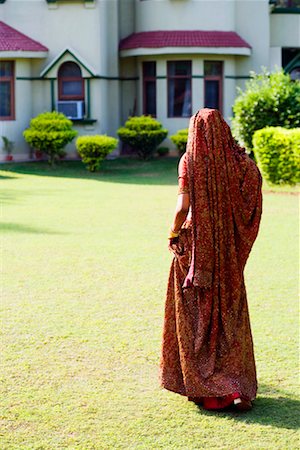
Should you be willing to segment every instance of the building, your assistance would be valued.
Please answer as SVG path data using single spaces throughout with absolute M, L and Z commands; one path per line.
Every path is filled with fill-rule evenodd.
M 101 134 L 116 135 L 116 131 L 129 115 L 147 113 L 157 117 L 171 133 L 187 126 L 189 115 L 203 106 L 218 107 L 229 121 L 237 87 L 243 86 L 252 70 L 260 72 L 263 66 L 270 70 L 283 66 L 295 78 L 299 78 L 300 66 L 300 0 L 8 0 L 0 0 L 0 134 L 14 142 L 14 160 L 35 158 L 21 135 L 31 119 L 41 112 L 57 109 L 63 111 L 72 119 L 79 134 Z M 67 148 L 69 157 L 75 156 L 74 143 Z M 2 148 L 1 161 L 6 158 Z

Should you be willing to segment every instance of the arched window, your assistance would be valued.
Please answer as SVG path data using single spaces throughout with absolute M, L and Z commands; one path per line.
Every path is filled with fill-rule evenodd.
M 59 100 L 84 100 L 84 80 L 82 76 L 80 67 L 76 63 L 72 62 L 64 62 L 60 67 L 58 73 L 58 96 Z

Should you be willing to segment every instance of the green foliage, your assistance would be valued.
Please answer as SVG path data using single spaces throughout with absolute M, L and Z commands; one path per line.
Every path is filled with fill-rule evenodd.
M 251 73 L 252 78 L 246 84 L 246 88 L 243 92 L 240 88 L 233 108 L 234 116 L 232 121 L 233 129 L 233 133 L 240 143 L 245 146 L 250 152 L 252 148 L 252 138 L 255 131 L 270 126 L 279 126 L 287 128 L 296 128 L 300 126 L 300 81 L 291 82 L 290 76 L 281 71 L 270 74 L 266 72 L 259 74 Z
M 14 142 L 10 141 L 6 136 L 2 136 L 3 146 L 4 151 L 9 155 L 12 153 L 14 146 Z
M 161 157 L 168 155 L 170 151 L 168 147 L 160 147 L 158 148 L 157 149 L 157 154 Z
M 89 136 L 81 136 L 77 139 L 76 143 L 76 147 L 79 155 L 89 171 L 93 172 L 100 168 L 101 163 L 105 157 L 115 149 L 118 143 L 118 139 L 104 135 L 93 135 Z
M 272 184 L 294 184 L 300 181 L 300 128 L 296 129 L 287 129 L 279 127 L 266 127 L 266 128 L 256 131 L 253 137 L 253 144 L 254 152 L 265 179 Z
M 24 137 L 26 141 L 31 147 L 48 155 L 49 163 L 53 166 L 56 160 L 66 155 L 64 148 L 68 143 L 72 141 L 78 132 L 72 129 L 72 122 L 61 113 L 55 111 L 43 113 L 30 120 L 30 127 L 23 132 Z
M 177 131 L 177 133 L 171 136 L 169 137 L 176 146 L 180 155 L 181 155 L 186 151 L 186 147 L 188 138 L 188 128 L 184 129 L 182 129 Z
M 124 126 L 118 129 L 118 134 L 123 143 L 127 144 L 133 148 L 141 159 L 150 159 L 153 155 L 158 145 L 166 138 L 168 131 L 162 127 L 162 124 L 158 121 L 150 116 L 145 116 L 131 117 L 126 121 Z

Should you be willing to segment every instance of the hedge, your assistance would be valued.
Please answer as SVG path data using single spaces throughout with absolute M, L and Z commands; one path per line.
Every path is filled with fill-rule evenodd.
M 266 127 L 255 132 L 253 138 L 253 149 L 260 168 L 265 179 L 272 184 L 294 184 L 300 181 L 300 128 L 291 129 L 287 129 L 280 127 Z
M 234 116 L 232 120 L 232 127 L 234 135 L 242 145 L 246 147 L 249 152 L 252 150 L 252 139 L 255 131 L 262 129 L 268 126 L 277 127 L 282 127 L 291 129 L 300 127 L 300 81 L 292 82 L 289 75 L 280 70 L 279 72 L 269 73 L 265 71 L 261 74 L 256 74 L 251 71 L 251 79 L 246 82 L 245 90 L 238 89 L 238 95 L 233 106 Z
M 186 151 L 186 147 L 188 138 L 188 128 L 184 129 L 182 129 L 177 131 L 177 133 L 171 136 L 170 137 L 171 141 L 176 145 L 179 155 L 181 155 Z
M 66 155 L 64 148 L 68 143 L 72 141 L 78 132 L 72 129 L 73 124 L 64 114 L 53 111 L 40 114 L 30 121 L 30 127 L 23 132 L 24 137 L 31 147 L 48 155 L 49 164 L 54 165 L 55 161 Z
M 76 147 L 79 155 L 89 171 L 93 172 L 99 169 L 101 163 L 109 153 L 111 153 L 116 147 L 119 141 L 115 138 L 104 135 L 90 135 L 88 136 L 79 136 L 76 142 Z
M 158 121 L 150 116 L 146 116 L 142 115 L 142 116 L 131 117 L 126 121 L 124 126 L 118 129 L 118 134 L 123 143 L 127 144 L 135 150 L 141 159 L 148 159 L 152 157 L 159 144 L 167 137 L 168 131 L 162 127 L 162 124 Z

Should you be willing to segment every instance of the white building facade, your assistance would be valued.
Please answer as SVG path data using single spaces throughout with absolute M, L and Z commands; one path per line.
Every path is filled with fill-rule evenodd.
M 28 126 L 31 118 L 44 111 L 59 110 L 71 118 L 79 134 L 105 134 L 116 136 L 116 131 L 130 115 L 151 114 L 159 119 L 171 134 L 187 126 L 189 117 L 197 110 L 205 106 L 219 108 L 226 119 L 230 120 L 237 87 L 242 87 L 249 76 L 250 71 L 261 72 L 263 66 L 272 71 L 276 67 L 284 67 L 294 79 L 299 78 L 300 68 L 300 0 L 66 0 L 0 0 L 0 135 L 14 142 L 14 160 L 24 160 L 36 158 L 25 142 L 22 133 Z M 76 155 L 74 144 L 69 144 L 67 151 L 70 158 Z M 5 161 L 5 153 L 2 148 L 0 159 Z

